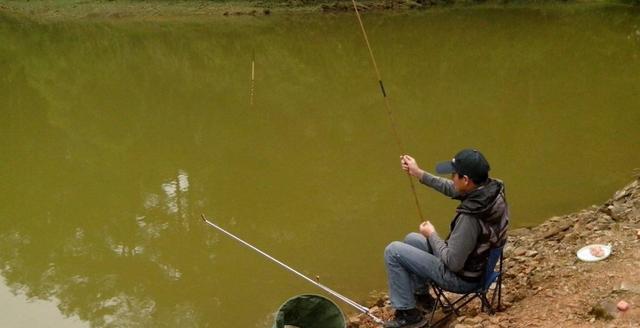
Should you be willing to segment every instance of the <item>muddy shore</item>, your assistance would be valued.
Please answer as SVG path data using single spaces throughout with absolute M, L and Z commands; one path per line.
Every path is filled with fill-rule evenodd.
M 8 14 L 36 20 L 50 21 L 69 20 L 121 20 L 125 19 L 142 20 L 168 20 L 205 19 L 215 17 L 244 16 L 264 16 L 300 13 L 332 13 L 353 11 L 352 2 L 347 0 L 290 0 L 224 1 L 190 0 L 177 1 L 159 0 L 138 1 L 130 0 L 68 0 L 64 1 L 48 0 L 0 0 L 0 13 Z M 640 0 L 575 0 L 570 2 L 559 0 L 531 0 L 526 2 L 510 0 L 360 0 L 356 2 L 360 11 L 392 11 L 428 10 L 432 8 L 481 7 L 502 7 L 506 5 L 525 6 L 534 6 L 572 3 L 572 4 L 640 6 Z
M 523 228 L 510 231 L 504 262 L 503 309 L 492 316 L 480 312 L 480 301 L 470 303 L 459 318 L 452 317 L 443 327 L 460 328 L 539 327 L 640 327 L 640 177 L 636 177 L 634 181 L 617 192 L 604 204 L 591 207 L 575 213 L 550 218 L 540 225 L 532 228 Z M 583 262 L 577 258 L 576 251 L 589 244 L 611 244 L 612 252 L 608 258 L 595 262 Z M 388 318 L 392 313 L 387 297 L 383 296 L 369 305 L 378 316 Z M 349 328 L 375 327 L 366 317 L 353 315 L 350 319 Z M 627 311 L 621 311 L 616 307 L 621 300 L 631 305 Z

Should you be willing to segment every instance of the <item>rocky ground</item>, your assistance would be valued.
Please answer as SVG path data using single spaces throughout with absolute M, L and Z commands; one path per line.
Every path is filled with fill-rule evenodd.
M 451 317 L 443 327 L 461 328 L 536 327 L 604 327 L 608 328 L 629 327 L 640 327 L 640 176 L 616 194 L 602 206 L 594 206 L 576 213 L 549 219 L 537 227 L 511 230 L 505 253 L 503 291 L 503 308 L 493 316 L 480 312 L 479 301 L 474 301 L 467 306 L 460 317 Z M 576 253 L 582 247 L 591 244 L 611 244 L 612 252 L 608 258 L 595 262 L 583 262 L 577 258 Z M 372 305 L 375 314 L 385 318 L 391 317 L 392 312 L 387 298 L 383 296 Z M 362 315 L 350 317 L 349 328 L 377 327 L 367 318 Z M 619 310 L 617 306 L 622 300 L 630 305 L 626 311 Z

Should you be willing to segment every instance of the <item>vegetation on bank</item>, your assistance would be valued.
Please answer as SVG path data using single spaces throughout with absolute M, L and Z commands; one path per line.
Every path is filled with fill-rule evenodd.
M 33 0 L 29 1 L 17 0 L 0 0 L 0 13 L 6 13 L 45 19 L 88 18 L 122 18 L 137 17 L 148 18 L 175 17 L 247 15 L 267 15 L 280 12 L 336 12 L 352 10 L 352 0 L 167 0 Z M 636 6 L 640 7 L 640 0 L 456 0 L 356 0 L 360 10 L 423 10 L 435 7 L 470 6 L 537 5 L 560 4 L 612 4 Z

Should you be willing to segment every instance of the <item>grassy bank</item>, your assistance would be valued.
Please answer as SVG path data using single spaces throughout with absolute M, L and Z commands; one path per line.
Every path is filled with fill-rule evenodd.
M 339 12 L 352 10 L 352 2 L 348 0 L 249 0 L 245 1 L 229 0 L 184 0 L 180 1 L 160 0 L 35 0 L 28 1 L 18 0 L 0 0 L 0 12 L 38 19 L 52 20 L 69 19 L 123 19 L 127 18 L 150 19 L 185 18 L 221 16 L 248 15 L 256 16 L 300 12 Z M 382 10 L 389 11 L 426 10 L 433 7 L 478 6 L 498 6 L 511 5 L 520 6 L 576 3 L 585 4 L 606 4 L 635 5 L 640 6 L 640 0 L 582 0 L 574 1 L 552 0 L 533 0 L 529 1 L 515 0 L 489 0 L 485 1 L 471 0 L 358 0 L 358 5 L 361 10 Z

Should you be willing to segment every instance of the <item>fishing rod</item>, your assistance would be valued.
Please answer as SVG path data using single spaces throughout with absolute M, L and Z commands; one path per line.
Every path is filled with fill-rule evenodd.
M 202 220 L 207 224 L 215 228 L 221 232 L 232 238 L 262 255 L 293 273 L 313 284 L 332 295 L 367 315 L 375 322 L 379 324 L 384 323 L 381 319 L 373 315 L 367 307 L 363 306 L 352 300 L 340 294 L 326 286 L 306 276 L 280 261 L 245 241 L 225 230 L 214 223 L 208 220 L 204 214 L 201 214 Z
M 355 0 L 351 0 L 363 35 L 363 36 L 370 55 L 371 61 L 376 74 L 382 95 L 384 99 L 385 107 L 388 115 L 395 140 L 399 150 L 403 155 L 406 154 L 403 144 L 396 126 L 396 124 L 384 86 L 378 66 L 376 61 L 363 23 Z M 408 171 L 407 174 L 419 217 L 421 221 L 425 221 L 418 198 L 414 182 Z

